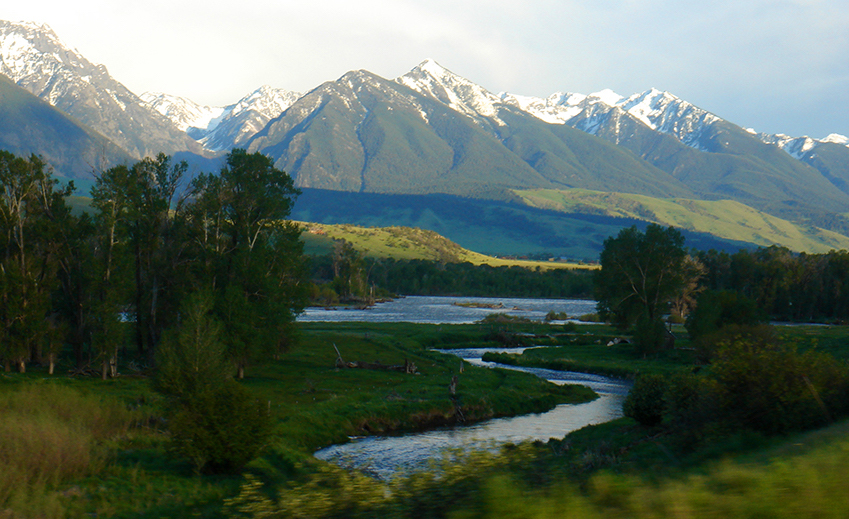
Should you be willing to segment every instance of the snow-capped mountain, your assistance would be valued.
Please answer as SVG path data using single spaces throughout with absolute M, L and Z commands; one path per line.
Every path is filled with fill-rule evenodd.
M 501 99 L 484 88 L 446 69 L 431 59 L 427 59 L 406 74 L 396 79 L 397 83 L 404 85 L 419 93 L 437 100 L 451 109 L 480 121 L 486 119 L 501 124 L 505 124 L 498 117 L 498 105 L 502 104 Z
M 667 92 L 654 89 L 624 97 L 608 89 L 587 95 L 572 93 L 556 93 L 546 98 L 525 97 L 507 93 L 499 94 L 504 103 L 515 106 L 540 119 L 553 124 L 567 124 L 595 135 L 611 121 L 620 121 L 623 114 L 616 114 L 618 109 L 655 131 L 674 136 L 684 144 L 697 149 L 704 150 L 701 140 L 707 127 L 722 119 Z
M 213 151 L 227 150 L 242 146 L 255 134 L 264 128 L 269 121 L 277 117 L 300 97 L 300 93 L 274 88 L 264 85 L 241 99 L 237 103 L 222 107 L 202 106 L 186 98 L 159 93 L 143 93 L 141 98 L 193 138 L 202 143 L 206 149 Z
M 47 25 L 0 21 L 0 72 L 22 87 L 59 109 L 79 120 L 114 142 L 137 158 L 162 152 L 168 153 L 199 148 L 167 119 L 143 103 L 141 99 L 109 75 L 106 67 L 89 62 L 77 51 L 65 45 Z
M 831 134 L 823 139 L 814 139 L 808 136 L 798 137 L 793 137 L 783 134 L 778 134 L 756 133 L 757 137 L 765 143 L 777 146 L 788 153 L 796 159 L 803 160 L 807 154 L 823 144 L 836 144 L 849 147 L 849 137 L 838 134 Z
M 143 101 L 163 115 L 170 119 L 180 130 L 186 131 L 190 128 L 207 128 L 214 121 L 220 118 L 227 108 L 203 106 L 187 98 L 156 92 L 145 92 L 140 97 Z

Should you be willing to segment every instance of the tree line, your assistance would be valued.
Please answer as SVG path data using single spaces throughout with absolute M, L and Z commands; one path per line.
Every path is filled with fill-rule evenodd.
M 667 314 L 686 323 L 692 337 L 727 324 L 751 324 L 773 320 L 805 322 L 820 321 L 844 321 L 849 319 L 849 251 L 833 251 L 823 254 L 792 253 L 789 249 L 775 246 L 753 250 L 741 250 L 733 254 L 714 251 L 686 251 L 683 234 L 671 227 L 666 229 L 652 223 L 643 233 L 634 226 L 605 241 L 600 257 L 601 269 L 595 274 L 594 287 L 601 316 L 623 329 L 632 328 L 637 343 L 647 351 L 656 350 L 673 337 L 664 327 L 663 318 Z
M 338 242 L 332 254 L 313 258 L 312 277 L 320 283 L 325 282 L 324 288 L 317 287 L 314 298 L 317 302 L 350 299 L 367 299 L 375 294 L 391 294 L 445 296 L 456 295 L 486 297 L 585 298 L 592 297 L 593 286 L 591 272 L 587 270 L 559 269 L 531 269 L 523 267 L 495 267 L 487 265 L 474 265 L 468 262 L 458 263 L 382 258 L 363 258 L 348 242 Z
M 150 367 L 156 363 L 157 351 L 183 328 L 189 300 L 205 301 L 209 318 L 220 325 L 220 340 L 240 377 L 248 364 L 286 349 L 292 339 L 294 318 L 306 303 L 308 270 L 298 228 L 285 220 L 298 193 L 290 177 L 275 168 L 269 157 L 234 149 L 219 173 L 202 173 L 189 181 L 186 162 L 174 162 L 165 154 L 98 172 L 92 192 L 91 212 L 73 212 L 67 201 L 74 190 L 73 182 L 62 186 L 42 159 L 34 155 L 26 158 L 0 150 L 0 356 L 7 371 L 13 366 L 23 372 L 29 362 L 49 363 L 51 373 L 57 357 L 68 344 L 76 368 L 98 364 L 104 378 L 115 373 L 118 354 L 124 352 Z
M 774 320 L 806 322 L 815 321 L 849 321 L 849 251 L 843 250 L 820 254 L 794 253 L 785 247 L 772 246 L 751 251 L 743 250 L 733 254 L 713 251 L 693 253 L 705 270 L 700 283 L 709 290 L 731 290 L 750 298 Z

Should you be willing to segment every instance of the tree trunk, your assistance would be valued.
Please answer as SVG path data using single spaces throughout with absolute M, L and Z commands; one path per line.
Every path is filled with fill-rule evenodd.
M 109 361 L 110 374 L 109 372 L 111 378 L 116 378 L 118 374 L 117 371 L 117 345 Z
M 18 361 L 18 369 L 19 373 L 26 373 L 26 364 L 24 360 L 22 359 Z
M 243 363 L 239 363 L 237 369 L 237 378 L 241 380 L 242 379 L 244 379 L 245 368 Z
M 55 374 L 54 373 L 55 363 L 55 354 L 51 352 L 48 356 L 49 364 L 49 370 L 48 374 L 51 375 Z

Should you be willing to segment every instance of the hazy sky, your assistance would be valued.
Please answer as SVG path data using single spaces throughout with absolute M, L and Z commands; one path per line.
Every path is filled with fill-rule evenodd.
M 821 138 L 831 133 L 849 134 L 849 0 L 446 0 L 313 0 L 309 1 L 267 0 L 222 1 L 218 0 L 27 0 L 5 5 L 1 16 L 6 20 L 48 23 L 65 43 L 79 50 L 88 60 L 105 65 L 114 77 L 136 93 L 158 91 L 183 96 L 208 105 L 229 105 L 263 84 L 304 92 L 355 69 L 365 69 L 387 78 L 398 77 L 428 58 L 492 91 L 538 96 L 566 91 L 588 94 L 608 87 L 625 96 L 654 87 L 665 90 L 733 122 L 760 131 Z

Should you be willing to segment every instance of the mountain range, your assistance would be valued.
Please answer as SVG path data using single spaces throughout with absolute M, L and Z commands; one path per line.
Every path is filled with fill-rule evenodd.
M 160 93 L 134 94 L 109 75 L 105 66 L 93 64 L 65 44 L 45 24 L 0 22 L 0 73 L 9 79 L 0 84 L 0 147 L 16 153 L 41 153 L 62 177 L 90 179 L 92 170 L 162 152 L 193 163 L 193 171 L 214 169 L 222 154 L 237 147 L 268 154 L 302 189 L 351 193 L 352 214 L 363 214 L 355 195 L 418 196 L 446 195 L 457 204 L 490 203 L 528 206 L 530 198 L 522 193 L 560 193 L 578 189 L 681 200 L 732 200 L 814 232 L 823 229 L 849 236 L 849 139 L 835 134 L 823 139 L 760 134 L 722 119 L 667 92 L 652 89 L 626 97 L 607 90 L 592 94 L 556 93 L 546 98 L 491 92 L 427 59 L 399 78 L 386 79 L 365 70 L 351 71 L 304 94 L 264 86 L 225 107 L 206 107 L 181 97 Z M 386 216 L 385 208 L 374 206 L 370 222 Z M 332 217 L 296 206 L 319 220 Z M 548 209 L 555 217 L 568 215 L 561 207 Z

